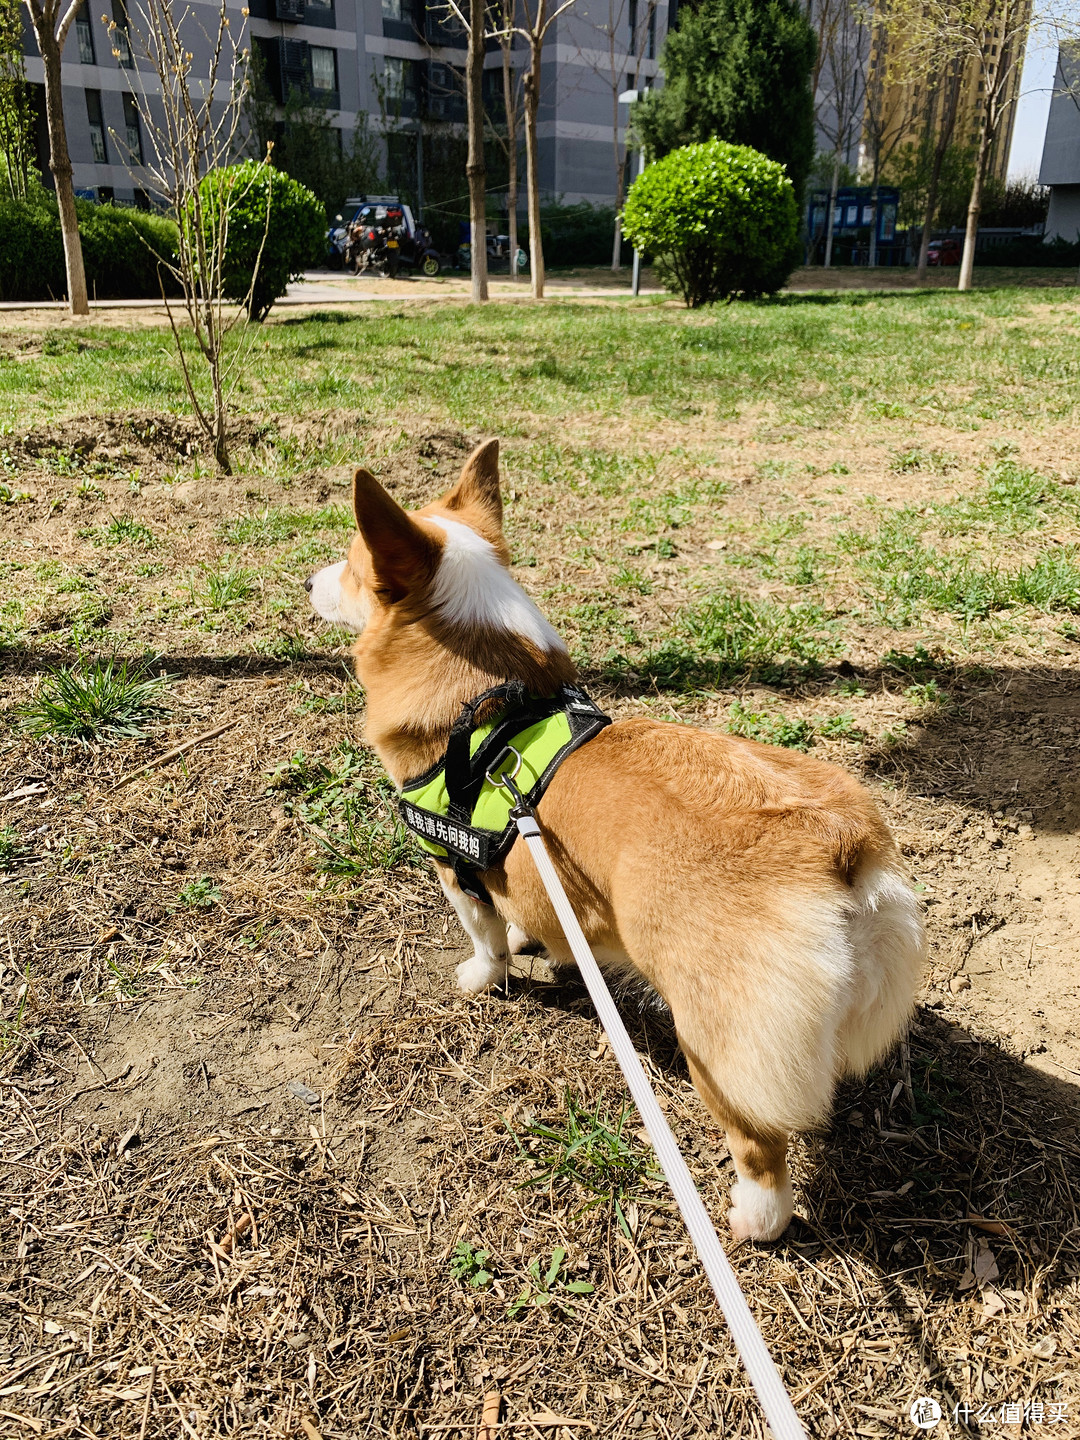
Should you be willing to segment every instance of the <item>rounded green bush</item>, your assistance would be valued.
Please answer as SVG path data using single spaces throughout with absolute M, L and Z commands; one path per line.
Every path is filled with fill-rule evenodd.
M 319 260 L 325 243 L 326 222 L 324 208 L 312 191 L 266 162 L 252 160 L 210 171 L 201 181 L 200 188 L 208 244 L 223 206 L 229 205 L 226 251 L 222 268 L 222 286 L 225 297 L 242 303 L 250 297 L 248 308 L 251 319 L 262 320 L 293 279 L 298 279 L 304 267 Z M 254 286 L 251 277 L 258 265 Z
M 752 149 L 716 139 L 676 149 L 647 167 L 632 185 L 624 207 L 623 233 L 640 250 L 654 255 L 669 288 L 680 291 L 690 308 L 737 296 L 752 298 L 779 290 L 798 261 L 798 211 L 793 187 L 782 165 Z

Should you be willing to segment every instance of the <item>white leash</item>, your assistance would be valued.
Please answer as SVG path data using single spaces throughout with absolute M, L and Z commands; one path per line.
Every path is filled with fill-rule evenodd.
M 806 1440 L 806 1435 L 697 1190 L 554 867 L 534 815 L 525 806 L 511 776 L 494 777 L 488 771 L 488 779 L 511 790 L 517 803 L 510 813 L 530 851 L 565 934 L 696 1249 L 776 1440 Z

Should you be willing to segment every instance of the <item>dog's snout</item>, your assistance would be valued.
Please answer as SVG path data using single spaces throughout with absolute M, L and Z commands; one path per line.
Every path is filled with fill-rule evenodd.
M 314 575 L 309 575 L 304 581 L 304 587 L 306 592 L 310 593 L 312 590 L 314 582 Z

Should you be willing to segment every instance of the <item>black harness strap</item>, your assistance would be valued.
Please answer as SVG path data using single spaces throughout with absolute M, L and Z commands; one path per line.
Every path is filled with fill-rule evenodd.
M 446 860 L 462 890 L 480 903 L 491 905 L 491 897 L 477 872 L 503 859 L 517 835 L 512 821 L 501 834 L 476 830 L 471 821 L 489 770 L 505 755 L 509 743 L 527 727 L 564 711 L 571 729 L 571 742 L 539 778 L 527 798 L 536 805 L 563 759 L 611 722 L 579 687 L 564 684 L 552 697 L 532 696 L 521 681 L 507 680 L 465 703 L 451 730 L 444 756 L 426 775 L 407 782 L 401 789 L 410 791 L 442 771 L 447 794 L 447 817 L 455 826 L 470 832 L 475 847 L 479 843 L 484 861 L 479 864 L 456 851 L 452 844 L 446 845 Z M 494 702 L 502 702 L 502 713 L 474 752 L 471 743 L 480 710 Z M 418 823 L 414 804 L 403 798 L 400 807 L 405 824 L 422 835 L 427 834 Z

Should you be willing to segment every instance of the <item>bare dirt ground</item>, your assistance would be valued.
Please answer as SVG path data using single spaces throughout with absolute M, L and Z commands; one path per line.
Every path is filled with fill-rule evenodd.
M 4 584 L 22 599 L 20 642 L 0 652 L 6 709 L 23 703 L 79 636 L 108 635 L 173 679 L 150 740 L 61 748 L 8 729 L 1 744 L 0 819 L 19 839 L 0 891 L 6 1067 L 0 1092 L 0 1433 L 40 1436 L 475 1436 L 486 1396 L 498 1391 L 507 1435 L 635 1437 L 762 1436 L 758 1411 L 662 1182 L 631 1135 L 636 1178 L 619 1214 L 577 1178 L 548 1175 L 549 1144 L 529 1126 L 564 1126 L 568 1094 L 616 1119 L 622 1083 L 581 985 L 524 960 L 507 996 L 465 1003 L 450 988 L 462 941 L 429 874 L 408 858 L 335 877 L 324 864 L 326 834 L 293 757 L 333 766 L 345 740 L 356 758 L 363 711 L 341 639 L 308 614 L 299 581 L 346 543 L 346 467 L 318 467 L 281 485 L 257 471 L 266 424 L 245 431 L 243 474 L 229 483 L 190 472 L 195 433 L 187 423 L 117 416 L 6 436 L 8 481 L 30 495 L 3 511 Z M 781 1243 L 736 1252 L 737 1271 L 811 1434 L 879 1437 L 914 1433 L 906 1412 L 918 1393 L 940 1394 L 948 1409 L 937 1435 L 1013 1433 L 1001 1407 L 1025 1403 L 1032 1434 L 1080 1435 L 1077 1178 L 1080 1173 L 1080 670 L 1068 645 L 935 673 L 952 695 L 949 708 L 919 709 L 907 676 L 881 662 L 882 634 L 853 636 L 848 660 L 791 693 L 755 683 L 687 699 L 587 675 L 605 706 L 716 725 L 732 706 L 782 706 L 790 719 L 850 712 L 866 743 L 827 738 L 816 751 L 860 770 L 876 792 L 926 898 L 933 954 L 909 1056 L 842 1090 L 833 1126 L 794 1145 L 799 1218 Z M 664 1016 L 640 995 L 623 1006 L 712 1214 L 722 1220 L 731 1176 L 722 1137 L 695 1099 Z M 404 504 L 428 498 L 450 479 L 476 435 L 416 430 L 364 436 Z M 534 552 L 523 583 L 582 604 L 601 583 L 596 565 L 567 553 L 565 498 L 547 497 L 531 519 L 510 506 L 510 524 Z M 871 488 L 886 505 L 929 498 L 941 479 L 889 472 L 852 446 L 844 496 L 810 524 L 829 532 Z M 791 487 L 732 426 L 731 533 L 778 506 Z M 675 567 L 658 554 L 641 562 L 657 589 L 626 600 L 640 626 L 658 625 L 679 595 Z M 207 568 L 247 575 L 246 598 L 216 611 L 200 598 Z M 680 532 L 681 562 L 716 563 L 701 518 Z M 153 544 L 108 545 L 104 535 L 118 513 L 148 528 Z M 1064 430 L 1038 440 L 1040 463 L 1064 465 L 1075 438 Z M 283 521 L 272 545 L 232 524 L 283 514 L 322 522 Z M 282 418 L 277 432 L 332 432 L 349 417 Z M 461 1278 L 452 1260 L 462 1242 L 479 1262 Z

